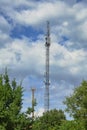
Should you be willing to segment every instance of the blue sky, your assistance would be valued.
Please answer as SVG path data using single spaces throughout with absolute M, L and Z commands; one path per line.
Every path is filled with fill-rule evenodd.
M 74 87 L 79 85 L 83 79 L 87 79 L 87 40 L 87 0 L 30 0 L 13 0 L 15 1 L 9 0 L 0 0 L 0 73 L 4 73 L 4 68 L 7 67 L 9 72 L 10 77 L 12 78 L 16 77 L 19 83 L 23 79 L 23 86 L 25 91 L 23 99 L 23 111 L 25 111 L 29 105 L 31 107 L 31 87 L 36 87 L 35 96 L 36 100 L 37 98 L 36 114 L 40 115 L 44 110 L 44 88 L 45 88 L 44 84 L 45 60 L 45 45 L 46 25 L 46 21 L 49 20 L 50 22 L 51 41 L 50 54 L 50 83 L 51 81 L 50 90 L 50 109 L 56 108 L 64 110 L 65 106 L 62 102 L 64 101 L 65 97 L 70 95 L 73 91 Z

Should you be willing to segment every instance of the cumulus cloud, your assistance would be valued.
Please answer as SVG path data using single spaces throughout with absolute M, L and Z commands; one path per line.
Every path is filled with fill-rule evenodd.
M 35 117 L 38 117 L 43 115 L 44 110 L 45 109 L 41 108 L 39 109 L 37 110 L 39 111 L 35 112 Z
M 11 26 L 3 16 L 0 16 L 0 31 L 5 33 L 9 33 L 11 28 Z
M 13 13 L 13 16 L 10 12 L 8 15 L 10 15 L 12 19 L 16 21 L 16 22 L 25 25 L 23 24 L 28 25 L 35 25 L 39 24 L 39 23 L 47 20 L 52 18 L 56 18 L 55 17 L 63 15 L 64 9 L 67 9 L 66 3 L 65 5 L 62 1 L 62 4 L 59 0 L 58 2 L 52 2 L 52 3 L 50 2 L 46 3 L 48 2 L 37 3 L 37 6 L 34 8 L 30 10 L 31 9 L 23 10 L 19 11 L 19 13 L 16 9 Z M 50 11 L 49 9 L 50 7 Z
M 41 28 L 44 21 L 49 20 L 52 22 L 51 27 L 54 31 L 56 35 L 59 39 L 60 40 L 62 40 L 63 35 L 64 36 L 70 40 L 72 41 L 74 47 L 76 46 L 77 48 L 81 46 L 81 42 L 84 42 L 84 49 L 86 45 L 87 36 L 86 38 L 86 31 L 87 11 L 86 7 L 87 9 L 86 3 L 85 5 L 83 0 L 83 3 L 76 3 L 76 0 L 72 0 L 72 1 L 74 4 L 72 6 L 68 5 L 69 1 L 56 1 L 56 0 L 53 2 L 54 1 L 48 2 L 50 1 L 40 2 L 33 2 L 31 1 L 26 4 L 27 1 L 19 1 L 17 6 L 16 4 L 16 0 L 14 2 L 14 4 L 11 3 L 13 2 L 8 1 L 6 2 L 10 3 L 10 8 L 4 8 L 5 14 L 13 20 L 15 24 L 19 24 L 25 26 L 31 26 L 35 28 L 37 25 L 39 29 L 40 25 L 41 25 Z M 21 7 L 21 9 L 19 7 L 23 5 L 25 5 L 26 8 Z M 4 0 L 1 4 L 3 3 L 6 4 Z M 34 6 L 34 4 L 37 4 L 37 6 Z M 13 5 L 15 5 L 15 8 L 12 6 Z M 18 7 L 19 9 L 19 10 L 17 9 Z M 30 4 L 31 3 L 33 4 Z
M 0 54 L 1 52 L 0 58 L 1 62 L 1 66 L 6 66 L 14 68 L 12 69 L 20 70 L 22 72 L 23 68 L 26 73 L 25 74 L 25 75 L 29 73 L 32 74 L 38 75 L 43 75 L 44 71 L 45 59 L 45 52 L 44 41 L 38 40 L 34 44 L 32 40 L 30 44 L 28 39 L 24 39 L 18 40 L 20 39 L 15 39 L 12 43 L 7 45 L 8 46 L 2 49 L 1 48 Z M 82 49 L 71 51 L 68 50 L 68 49 L 61 45 L 56 43 L 52 43 L 50 53 L 50 58 L 51 72 L 52 70 L 51 75 L 54 75 L 54 80 L 56 76 L 57 77 L 59 78 L 59 76 L 64 80 L 69 76 L 71 75 L 71 78 L 75 76 L 75 78 L 82 69 L 80 65 L 84 63 L 84 68 L 86 63 L 86 59 L 87 53 Z M 64 76 L 62 77 L 62 73 Z M 35 65 L 35 66 L 32 65 L 36 64 Z M 65 76 L 66 74 L 68 76 Z M 7 60 L 2 60 L 5 59 Z M 64 74 L 65 72 L 65 75 Z M 70 78 L 69 79 L 70 81 Z
M 0 3 L 1 7 L 0 26 L 0 67 L 1 69 L 6 67 L 10 68 L 12 75 L 20 79 L 24 79 L 24 84 L 23 82 L 24 87 L 28 90 L 28 85 L 29 87 L 33 85 L 34 84 L 29 82 L 35 82 L 34 85 L 36 84 L 37 88 L 43 87 L 42 91 L 42 93 L 44 89 L 42 81 L 45 70 L 45 49 L 44 42 L 45 44 L 44 35 L 42 34 L 37 33 L 37 39 L 33 40 L 29 37 L 27 37 L 25 33 L 23 37 L 23 32 L 21 38 L 15 37 L 15 34 L 13 39 L 12 35 L 15 25 L 17 29 L 17 27 L 20 26 L 20 28 L 25 27 L 31 27 L 36 29 L 39 28 L 39 30 L 45 30 L 43 24 L 44 26 L 45 21 L 49 19 L 51 22 L 51 36 L 50 59 L 50 74 L 51 84 L 50 88 L 51 98 L 51 105 L 55 104 L 55 95 L 59 100 L 58 104 L 62 109 L 63 105 L 61 103 L 65 96 L 70 94 L 71 92 L 72 94 L 72 88 L 80 83 L 82 79 L 86 79 L 87 75 L 87 71 L 86 73 L 87 67 L 87 62 L 86 60 L 87 54 L 86 50 L 87 46 L 86 40 L 87 42 L 87 35 L 86 37 L 87 31 L 87 8 L 86 10 L 87 6 L 85 3 L 84 5 L 85 0 L 77 3 L 76 2 L 75 0 L 70 1 L 66 0 L 62 1 L 53 0 L 49 1 L 38 1 L 40 2 L 32 1 L 14 0 L 14 2 L 11 2 L 11 0 L 1 0 Z M 42 95 L 43 95 L 39 89 L 39 94 L 41 94 L 36 97 L 39 97 L 38 102 L 41 104 L 40 100 Z M 40 110 L 39 116 L 41 112 L 42 114 L 43 109 Z M 25 100 L 28 98 L 27 96 Z M 53 98 L 54 101 L 52 101 Z M 26 32 L 27 34 L 27 29 Z M 58 106 L 53 106 L 56 107 Z
M 26 39 L 14 39 L 11 44 L 7 44 L 7 46 L 6 47 L 1 49 L 0 54 L 1 52 L 0 58 L 1 62 L 0 63 L 1 63 L 1 67 L 9 66 L 7 67 L 9 68 L 10 66 L 13 70 L 14 71 L 19 73 L 19 75 L 22 75 L 18 72 L 21 71 L 22 74 L 25 75 L 31 73 L 29 74 L 33 74 L 34 71 L 34 73 L 40 75 L 38 74 L 42 75 L 43 71 L 44 55 L 43 42 L 41 41 L 37 41 L 37 43 L 33 43 L 33 41 L 30 42 L 29 40 L 25 38 Z M 34 65 L 36 66 L 33 66 Z
M 22 7 L 29 6 L 34 6 L 34 2 L 31 1 L 33 0 L 26 1 L 28 0 L 23 1 L 25 0 L 18 0 L 20 1 L 14 0 L 13 2 L 10 0 L 4 1 L 6 0 L 1 0 L 0 3 L 2 6 L 3 8 L 3 6 L 12 8 L 16 7 L 20 7 L 24 6 Z

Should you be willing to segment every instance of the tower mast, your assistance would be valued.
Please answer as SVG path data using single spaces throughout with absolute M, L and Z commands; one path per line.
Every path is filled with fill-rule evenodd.
M 34 120 L 34 112 L 35 100 L 34 96 L 35 88 L 31 88 L 32 94 L 32 117 Z
M 50 29 L 49 22 L 47 22 L 47 29 L 46 40 L 45 44 L 46 50 L 46 64 L 45 68 L 46 66 L 45 71 L 45 112 L 48 111 L 49 111 L 49 84 L 50 86 L 49 79 L 49 55 L 50 41 Z

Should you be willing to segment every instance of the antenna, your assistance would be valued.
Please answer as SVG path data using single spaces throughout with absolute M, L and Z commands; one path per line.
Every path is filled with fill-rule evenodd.
M 45 101 L 44 102 L 45 112 L 48 111 L 49 111 L 49 84 L 50 86 L 49 79 L 49 54 L 50 40 L 50 30 L 49 21 L 47 21 L 47 29 L 46 40 L 45 44 L 46 50 L 46 64 L 45 68 L 46 66 L 45 71 Z
M 31 88 L 32 94 L 32 119 L 34 119 L 34 107 L 36 102 L 34 96 L 35 88 Z

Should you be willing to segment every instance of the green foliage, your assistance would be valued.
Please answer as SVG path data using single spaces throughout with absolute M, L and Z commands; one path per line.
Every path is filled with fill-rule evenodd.
M 27 115 L 26 113 L 21 113 L 22 103 L 23 89 L 19 84 L 18 86 L 15 80 L 15 78 L 12 82 L 11 84 L 10 82 L 9 77 L 7 73 L 7 70 L 6 70 L 4 75 L 0 75 L 0 130 L 23 130 L 21 129 L 29 130 L 29 126 L 31 125 L 32 121 Z M 29 108 L 28 111 L 29 115 L 31 112 L 31 110 L 29 114 Z
M 74 120 L 70 121 L 64 121 L 60 127 L 60 129 L 58 130 L 86 130 L 82 121 Z
M 84 123 L 85 128 L 87 129 L 87 81 L 83 81 L 79 87 L 75 88 L 73 94 L 71 96 L 67 97 L 65 101 L 64 102 L 67 106 L 66 111 L 70 113 L 70 115 L 74 117 L 74 119 L 79 120 Z
M 0 126 L 0 130 L 7 130 L 5 128 L 5 124 L 1 125 Z
M 58 129 L 61 124 L 64 119 L 65 121 L 65 116 L 63 111 L 62 110 L 58 110 L 54 109 L 55 110 L 51 110 L 48 112 L 44 113 L 42 117 L 38 117 L 35 121 L 33 125 L 33 130 L 38 130 L 36 129 L 40 130 L 44 130 L 42 129 L 47 130 L 58 130 Z
M 0 130 L 87 130 L 87 81 L 83 81 L 79 87 L 75 88 L 73 94 L 68 97 L 65 98 L 67 99 L 63 102 L 67 105 L 66 111 L 70 113 L 71 116 L 73 116 L 74 120 L 70 121 L 66 121 L 66 119 L 63 111 L 61 110 L 56 110 L 56 109 L 43 113 L 43 116 L 39 117 L 34 120 L 29 116 L 34 110 L 32 106 L 32 108 L 28 108 L 26 112 L 25 113 L 21 113 L 22 103 L 23 89 L 21 85 L 17 85 L 16 81 L 14 78 L 10 83 L 9 77 L 6 70 L 4 75 L 0 75 Z M 36 100 L 34 100 L 33 105 L 34 106 L 36 106 Z

